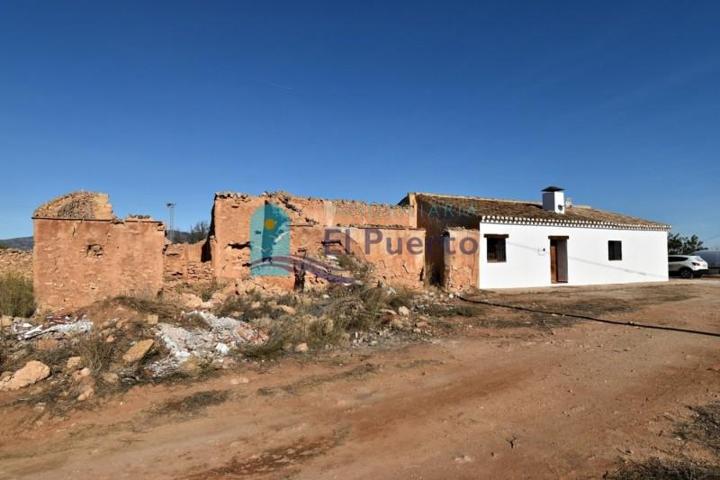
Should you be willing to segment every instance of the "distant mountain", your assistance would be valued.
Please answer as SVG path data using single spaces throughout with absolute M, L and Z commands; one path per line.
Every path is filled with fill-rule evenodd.
M 0 239 L 0 248 L 10 248 L 19 250 L 30 251 L 33 249 L 33 237 L 22 237 L 7 239 Z M 200 234 L 199 237 L 197 232 L 189 232 L 174 230 L 167 233 L 173 236 L 168 238 L 172 238 L 173 243 L 190 243 L 198 241 L 205 238 L 206 234 Z
M 22 237 L 0 240 L 0 247 L 10 248 L 29 251 L 33 249 L 33 237 L 32 236 L 28 237 Z

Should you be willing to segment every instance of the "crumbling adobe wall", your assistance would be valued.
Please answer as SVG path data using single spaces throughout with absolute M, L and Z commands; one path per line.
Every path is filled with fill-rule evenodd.
M 372 265 L 373 276 L 388 283 L 410 287 L 420 287 L 424 279 L 424 251 L 425 233 L 424 229 L 360 227 L 362 228 L 349 228 L 349 235 L 351 240 L 355 245 L 352 249 L 355 255 Z M 342 232 L 338 235 L 333 236 L 343 237 Z
M 478 229 L 479 221 L 475 215 L 470 215 L 460 209 L 440 203 L 436 200 L 419 194 L 411 194 L 408 199 L 408 206 L 413 208 L 416 214 L 416 222 L 418 227 L 426 230 L 426 238 L 425 261 L 430 279 L 433 284 L 445 285 L 447 282 L 444 277 L 447 270 L 445 263 L 445 229 L 453 228 Z
M 211 261 L 203 261 L 203 252 L 205 244 L 205 240 L 199 242 L 191 244 L 166 244 L 164 252 L 164 278 L 167 287 L 179 283 L 191 284 L 198 283 L 210 283 L 214 278 Z
M 267 204 L 277 205 L 283 209 L 290 219 L 290 254 L 318 258 L 322 257 L 326 229 L 350 227 L 352 241 L 363 241 L 365 228 L 376 225 L 384 236 L 395 241 L 418 235 L 424 239 L 424 231 L 415 229 L 416 217 L 413 207 L 370 204 L 351 201 L 336 201 L 293 196 L 283 193 L 275 193 L 256 196 L 240 194 L 217 194 L 214 201 L 211 231 L 209 242 L 214 272 L 218 280 L 250 279 L 250 226 L 252 214 Z M 390 255 L 380 248 L 373 248 L 366 259 L 374 264 L 376 276 L 399 283 L 419 285 L 423 270 L 423 255 Z M 280 279 L 268 278 L 268 282 L 283 283 Z
M 10 249 L 0 248 L 0 275 L 15 274 L 27 279 L 32 279 L 32 252 Z
M 459 229 L 448 229 L 446 233 L 447 245 L 444 249 L 444 267 L 443 284 L 446 289 L 456 291 L 465 290 L 469 288 L 477 287 L 479 279 L 479 230 L 474 230 L 458 228 Z
M 163 287 L 163 249 L 165 241 L 165 230 L 162 223 L 145 218 L 133 217 L 121 221 L 114 218 L 105 194 L 83 193 L 61 197 L 38 209 L 34 216 L 34 258 L 33 271 L 36 302 L 41 310 L 68 310 L 80 308 L 96 301 L 120 295 L 156 296 Z

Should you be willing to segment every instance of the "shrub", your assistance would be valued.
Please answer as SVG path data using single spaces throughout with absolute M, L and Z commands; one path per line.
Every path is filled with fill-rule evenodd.
M 0 276 L 0 314 L 21 317 L 28 317 L 32 315 L 35 309 L 35 305 L 32 282 L 15 273 L 9 273 Z

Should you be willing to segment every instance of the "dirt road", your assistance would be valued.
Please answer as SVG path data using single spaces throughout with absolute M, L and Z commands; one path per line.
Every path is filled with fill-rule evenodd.
M 720 338 L 582 322 L 559 327 L 558 316 L 540 319 L 510 310 L 487 307 L 481 319 L 457 319 L 463 326 L 450 336 L 399 348 L 358 350 L 330 353 L 313 360 L 290 358 L 268 365 L 238 370 L 196 383 L 137 387 L 123 395 L 61 417 L 51 417 L 27 405 L 3 402 L 0 436 L 0 478 L 74 479 L 167 478 L 207 479 L 224 478 L 362 479 L 369 478 L 433 479 L 469 478 L 597 478 L 623 461 L 682 453 L 708 459 L 709 453 L 676 437 L 673 425 L 689 415 L 687 407 L 717 400 L 720 392 Z M 565 289 L 550 291 L 495 294 L 491 298 L 509 303 L 720 332 L 720 282 L 674 281 L 666 285 Z

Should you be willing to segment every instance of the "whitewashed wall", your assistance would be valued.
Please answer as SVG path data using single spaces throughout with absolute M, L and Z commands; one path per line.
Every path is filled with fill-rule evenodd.
M 479 288 L 539 287 L 552 285 L 550 273 L 550 236 L 567 236 L 568 283 L 559 285 L 582 285 L 662 281 L 668 281 L 667 250 L 667 233 L 663 231 L 597 229 L 588 228 L 494 224 L 480 223 L 480 261 Z M 506 234 L 506 263 L 488 263 L 487 258 L 485 234 Z M 622 240 L 622 261 L 608 261 L 608 240 Z

